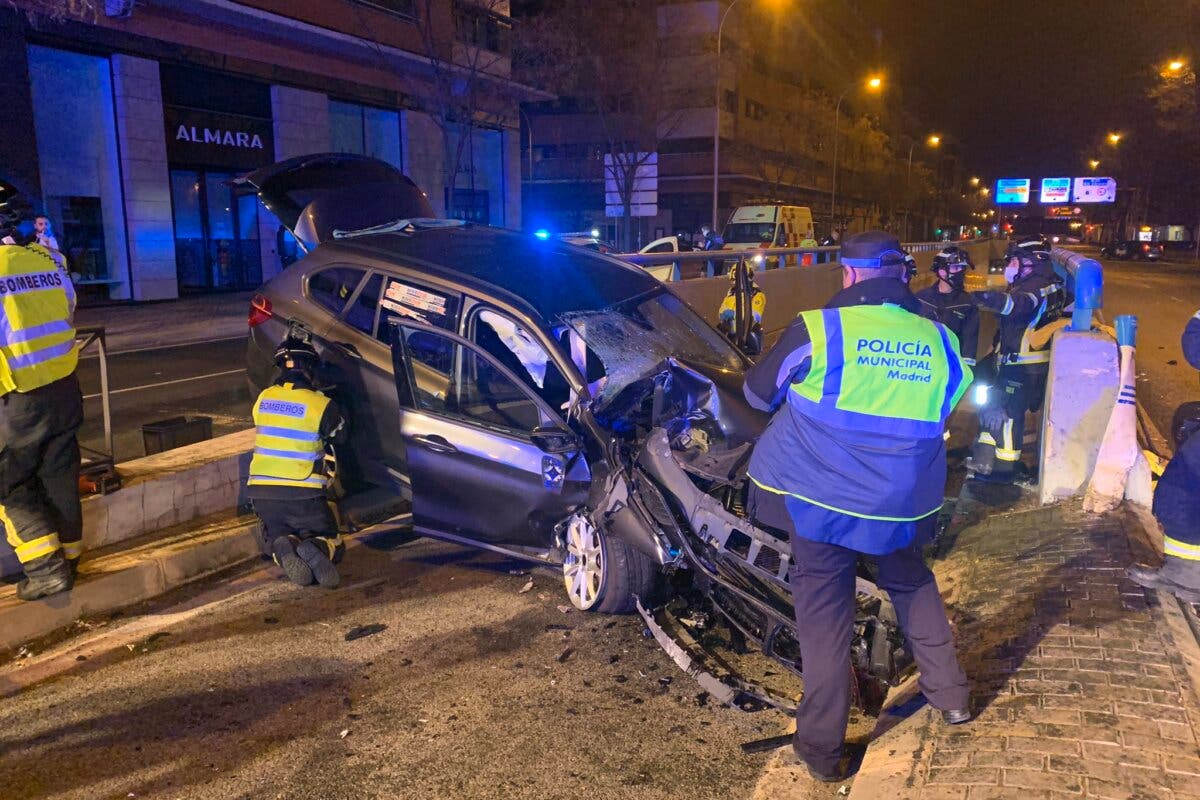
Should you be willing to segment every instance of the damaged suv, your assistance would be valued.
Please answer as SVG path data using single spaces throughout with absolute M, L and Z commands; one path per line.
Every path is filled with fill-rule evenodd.
M 273 379 L 271 355 L 291 324 L 307 327 L 331 372 L 330 381 L 351 422 L 351 445 L 339 454 L 339 476 L 347 494 L 340 503 L 348 516 L 366 522 L 396 514 L 398 502 L 410 500 L 415 532 L 561 568 L 566 595 L 577 609 L 615 613 L 640 610 L 657 638 L 688 669 L 687 657 L 654 620 L 653 605 L 685 606 L 692 630 L 720 625 L 799 674 L 789 583 L 790 543 L 752 525 L 745 516 L 746 461 L 768 419 L 742 398 L 746 358 L 662 283 L 634 265 L 566 244 L 490 227 L 434 219 L 411 181 L 378 161 L 334 155 L 301 158 L 241 178 L 293 231 L 308 255 L 266 284 L 252 302 L 248 368 L 253 383 L 262 388 Z M 852 653 L 864 705 L 873 705 L 908 662 L 889 605 L 869 581 L 862 580 Z M 352 223 L 343 225 L 336 211 L 354 185 L 370 187 L 370 200 L 355 205 Z M 372 203 L 383 216 L 364 214 Z

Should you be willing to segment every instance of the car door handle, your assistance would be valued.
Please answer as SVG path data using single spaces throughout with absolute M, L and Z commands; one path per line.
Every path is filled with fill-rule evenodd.
M 355 345 L 347 342 L 335 342 L 334 344 L 339 348 L 352 357 L 358 359 L 362 358 L 361 354 Z
M 436 435 L 418 435 L 412 437 L 412 441 L 419 446 L 432 452 L 442 454 L 451 454 L 459 452 L 457 448 L 443 437 Z

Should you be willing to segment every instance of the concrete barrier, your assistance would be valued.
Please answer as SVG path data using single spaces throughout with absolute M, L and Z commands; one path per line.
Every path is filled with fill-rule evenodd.
M 252 429 L 124 463 L 117 467 L 123 484 L 121 489 L 110 494 L 89 496 L 83 500 L 84 550 L 90 551 L 220 512 L 231 512 L 245 502 L 245 483 L 254 434 Z M 0 544 L 0 575 L 8 577 L 20 574 L 20 566 L 8 543 Z

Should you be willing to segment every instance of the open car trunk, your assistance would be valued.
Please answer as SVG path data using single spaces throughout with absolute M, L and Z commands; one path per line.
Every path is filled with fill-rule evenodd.
M 358 155 L 329 153 L 302 156 L 260 168 L 234 179 L 234 185 L 246 191 L 255 191 L 267 209 L 274 213 L 291 232 L 305 251 L 310 252 L 319 244 L 332 238 L 334 230 L 345 231 L 359 230 L 399 220 L 435 217 L 426 196 L 414 182 L 393 166 L 377 159 Z

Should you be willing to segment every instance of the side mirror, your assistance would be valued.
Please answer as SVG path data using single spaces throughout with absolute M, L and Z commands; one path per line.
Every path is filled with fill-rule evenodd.
M 554 426 L 545 426 L 534 429 L 531 433 L 531 440 L 538 449 L 547 454 L 565 454 L 577 451 L 583 447 L 579 436 L 567 429 Z

